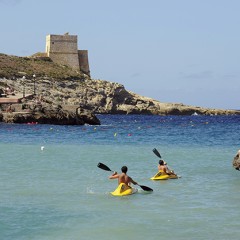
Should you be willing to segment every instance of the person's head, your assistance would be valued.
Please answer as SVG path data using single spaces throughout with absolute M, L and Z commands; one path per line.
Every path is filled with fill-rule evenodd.
M 159 160 L 159 165 L 164 165 L 164 161 L 163 160 Z
M 121 169 L 121 170 L 123 173 L 127 173 L 128 168 L 126 167 L 128 166 L 123 166 Z

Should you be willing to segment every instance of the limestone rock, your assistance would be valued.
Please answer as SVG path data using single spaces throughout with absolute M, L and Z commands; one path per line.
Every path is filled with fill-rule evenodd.
M 232 162 L 234 169 L 235 167 L 235 169 L 240 171 L 240 151 L 239 149 L 236 155 L 233 160 L 233 164 Z
M 234 110 L 228 110 L 204 108 L 193 106 L 185 105 L 181 103 L 166 103 L 142 96 L 126 90 L 122 84 L 101 80 L 92 79 L 81 71 L 77 71 L 64 65 L 60 65 L 45 59 L 39 58 L 39 53 L 31 57 L 25 57 L 9 56 L 5 54 L 0 54 L 0 93 L 4 93 L 6 87 L 14 88 L 15 93 L 30 96 L 31 94 L 42 98 L 42 103 L 65 106 L 73 106 L 88 110 L 97 114 L 144 114 L 167 115 L 225 115 L 240 114 L 240 111 Z M 26 99 L 28 105 L 30 99 Z M 33 78 L 33 73 L 35 77 Z
M 36 79 L 35 85 L 37 96 L 41 96 L 43 104 L 47 103 L 48 104 L 64 106 L 72 106 L 76 108 L 81 106 L 81 108 L 89 111 L 95 114 L 143 114 L 166 115 L 225 115 L 240 114 L 240 111 L 234 110 L 213 109 L 194 106 L 185 105 L 181 103 L 166 103 L 155 100 L 151 98 L 141 96 L 135 93 L 126 90 L 122 84 L 100 80 L 88 79 L 90 78 L 66 80 L 60 79 L 51 79 L 47 77 Z M 0 79 L 0 81 L 3 85 L 11 87 L 20 94 L 23 90 L 23 84 L 22 79 Z M 32 94 L 34 85 L 31 78 L 26 78 L 24 84 L 26 94 Z
M 22 113 L 17 112 L 5 113 L 1 114 L 2 116 L 2 120 L 0 116 L 0 121 L 2 121 L 6 123 L 24 123 L 44 124 L 67 125 L 82 125 L 86 124 L 93 125 L 99 125 L 101 124 L 99 119 L 93 114 L 91 112 L 85 111 L 81 113 L 71 111 L 63 110 L 61 106 L 50 106 L 46 107 L 46 106 L 40 110 L 36 110 L 36 108 L 33 110 L 29 112 L 20 112 Z

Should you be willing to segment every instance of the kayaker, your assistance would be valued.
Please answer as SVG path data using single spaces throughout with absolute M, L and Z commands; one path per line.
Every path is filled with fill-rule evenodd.
M 168 163 L 164 161 L 164 165 L 165 165 L 167 169 L 167 173 L 168 172 L 172 174 L 175 174 L 173 170 L 170 170 L 167 164 Z
M 164 173 L 169 174 L 170 172 L 166 165 L 165 165 L 163 160 L 159 160 L 158 171 Z
M 176 175 L 173 170 L 170 170 L 167 165 L 167 164 L 168 163 L 163 160 L 159 160 L 158 171 L 161 172 L 165 173 L 169 175 Z
M 118 184 L 123 183 L 129 186 L 130 186 L 131 183 L 135 184 L 133 185 L 138 185 L 138 183 L 136 182 L 129 176 L 127 174 L 128 169 L 127 166 L 123 166 L 121 169 L 122 173 L 120 174 L 119 174 L 116 172 L 114 172 L 110 177 L 109 175 L 109 179 L 118 179 Z

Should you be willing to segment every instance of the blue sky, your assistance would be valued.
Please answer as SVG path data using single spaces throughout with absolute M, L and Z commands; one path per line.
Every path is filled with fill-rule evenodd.
M 0 19 L 1 32 L 0 43 L 0 52 L 11 55 L 26 56 L 45 51 L 45 37 L 49 34 L 63 34 L 67 32 L 74 35 L 78 35 L 78 49 L 88 49 L 91 75 L 95 79 L 100 79 L 123 84 L 127 90 L 164 102 L 180 103 L 204 107 L 230 109 L 240 109 L 239 93 L 240 89 L 240 70 L 239 66 L 240 60 L 240 33 L 239 29 L 240 23 L 240 0 L 151 0 L 147 1 L 139 0 L 123 0 L 119 1 L 107 0 L 0 0 L 0 8 L 1 12 Z

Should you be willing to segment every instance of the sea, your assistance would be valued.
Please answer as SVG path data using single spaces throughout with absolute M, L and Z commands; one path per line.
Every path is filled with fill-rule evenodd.
M 28 124 L 10 124 L 0 123 L 0 240 L 90 240 L 94 239 L 103 240 L 143 240 L 147 239 L 190 240 L 201 239 L 240 240 L 240 172 L 235 170 L 232 166 L 233 159 L 240 147 L 240 116 L 160 116 L 138 115 L 97 115 L 101 122 L 100 126 L 71 126 Z M 152 188 L 153 192 L 144 191 L 141 187 L 135 186 L 138 190 L 137 194 L 121 197 L 115 197 L 110 194 L 117 186 L 117 180 L 107 178 L 113 173 L 96 167 L 100 161 L 114 171 L 120 172 L 122 165 L 128 166 L 128 173 L 138 184 Z M 159 159 L 153 152 L 154 147 L 158 150 L 163 160 L 167 162 L 170 169 L 174 170 L 181 177 L 177 179 L 170 179 L 163 181 L 154 181 L 149 179 L 157 173 L 157 167 Z

